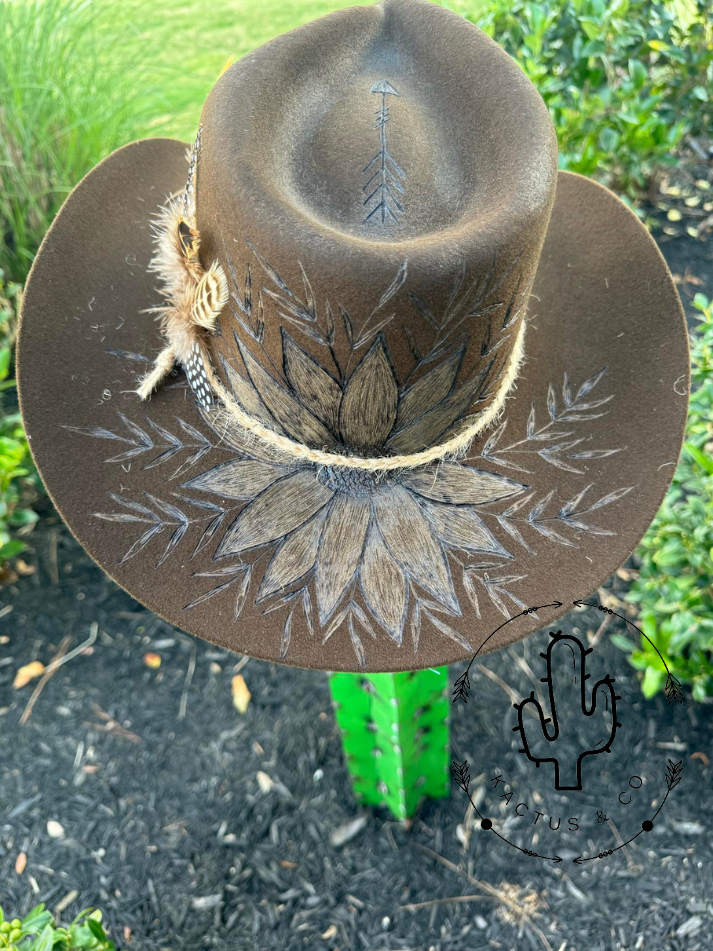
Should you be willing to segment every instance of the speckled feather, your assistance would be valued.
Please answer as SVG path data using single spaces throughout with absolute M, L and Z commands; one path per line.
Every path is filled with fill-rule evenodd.
M 216 260 L 206 272 L 199 261 L 200 235 L 195 224 L 194 189 L 190 186 L 193 175 L 189 174 L 189 187 L 181 196 L 171 198 L 159 212 L 154 223 L 155 252 L 148 269 L 159 276 L 164 303 L 152 310 L 160 319 L 161 331 L 168 343 L 158 355 L 152 368 L 142 380 L 137 390 L 142 399 L 147 399 L 160 384 L 177 361 L 184 368 L 189 383 L 200 404 L 207 408 L 214 403 L 209 378 L 211 373 L 209 359 L 204 343 L 205 334 L 215 331 L 220 313 L 228 299 L 228 284 L 221 265 Z M 196 163 L 195 146 L 192 158 L 192 172 Z

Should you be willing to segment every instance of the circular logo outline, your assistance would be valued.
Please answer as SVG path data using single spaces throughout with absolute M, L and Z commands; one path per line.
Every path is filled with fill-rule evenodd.
M 585 857 L 579 855 L 571 861 L 578 865 L 607 857 L 628 845 L 642 834 L 653 830 L 654 822 L 663 808 L 671 792 L 680 782 L 683 769 L 683 760 L 676 763 L 669 759 L 665 774 L 666 792 L 654 815 L 642 823 L 641 829 L 615 848 L 604 850 L 595 855 Z M 467 759 L 461 765 L 453 760 L 452 771 L 455 782 L 466 794 L 479 819 L 482 829 L 493 833 L 507 845 L 530 857 L 558 863 L 564 860 L 558 855 L 542 855 L 534 851 L 522 848 L 501 835 L 493 826 L 492 820 L 482 814 L 469 792 L 470 774 Z M 453 690 L 453 703 L 460 701 L 467 703 L 470 687 L 469 672 L 476 659 L 490 639 L 505 626 L 518 618 L 530 615 L 549 607 L 562 607 L 562 602 L 556 601 L 548 604 L 526 608 L 497 627 L 480 645 L 465 670 L 455 682 Z M 640 628 L 623 615 L 603 605 L 577 599 L 572 602 L 574 606 L 589 606 L 622 619 L 650 643 L 659 657 L 667 673 L 665 692 L 669 705 L 674 701 L 683 704 L 681 684 L 670 671 L 665 660 L 656 646 Z M 613 723 L 612 734 L 606 746 L 597 752 L 609 752 L 618 724 L 616 714 L 616 696 L 611 685 L 615 680 L 608 675 L 594 687 L 607 682 L 613 702 Z M 547 654 L 542 656 L 548 659 L 548 678 L 544 678 L 542 682 L 548 682 L 551 702 L 552 696 L 549 657 L 551 645 L 570 636 L 557 631 L 550 643 Z M 558 787 L 558 765 L 555 759 L 556 789 L 581 789 L 581 759 L 594 751 L 586 751 L 577 761 L 578 787 Z M 522 710 L 525 704 L 534 701 L 534 691 L 530 697 L 513 706 L 518 710 L 518 726 L 512 729 L 519 730 L 523 738 Z M 538 767 L 540 762 L 550 761 L 549 758 L 531 756 L 525 739 L 525 748 L 521 749 Z M 539 703 L 535 700 L 543 727 L 548 718 L 544 718 Z M 597 810 L 597 822 L 603 824 L 608 819 Z M 582 672 L 581 685 L 583 697 L 585 681 L 588 676 Z M 585 650 L 579 641 L 582 652 L 582 660 L 592 649 Z

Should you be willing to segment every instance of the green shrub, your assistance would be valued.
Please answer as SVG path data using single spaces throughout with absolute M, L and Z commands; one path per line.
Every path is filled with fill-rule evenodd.
M 101 923 L 101 912 L 88 910 L 82 911 L 66 929 L 55 924 L 51 915 L 42 903 L 30 911 L 24 919 L 6 919 L 0 906 L 0 951 L 81 951 L 115 951 L 115 944 L 109 940 Z
M 591 176 L 633 199 L 649 189 L 659 171 L 676 161 L 673 153 L 687 134 L 704 135 L 713 132 L 713 28 L 711 0 L 686 0 L 678 17 L 663 3 L 643 0 L 547 0 L 543 4 L 522 0 L 489 0 L 481 14 L 468 16 L 497 41 L 513 56 L 540 91 L 547 104 L 559 135 L 560 167 Z
M 128 36 L 124 27 L 111 27 L 112 17 L 85 0 L 0 0 L 0 266 L 12 280 L 23 282 L 50 221 L 74 184 L 109 152 L 146 131 L 152 92 L 145 80 L 143 60 L 149 53 L 135 32 Z M 157 108 L 154 90 L 151 114 Z
M 680 681 L 691 685 L 694 699 L 700 700 L 713 695 L 713 302 L 698 294 L 693 302 L 701 314 L 702 325 L 692 342 L 692 392 L 684 446 L 671 488 L 638 550 L 641 561 L 639 576 L 629 591 L 628 600 L 638 604 L 642 629 L 659 650 L 670 670 Z M 618 646 L 630 652 L 631 664 L 645 672 L 642 687 L 645 696 L 650 697 L 663 688 L 666 677 L 664 665 L 653 647 L 643 637 L 638 650 L 624 637 L 613 637 Z
M 35 474 L 18 412 L 6 413 L 0 401 L 0 565 L 24 551 L 25 545 L 19 538 L 11 538 L 11 532 L 27 532 L 38 517 L 27 505 L 34 493 Z M 20 296 L 20 286 L 14 283 L 4 284 L 2 271 L 0 269 L 0 394 L 14 386 L 12 358 Z

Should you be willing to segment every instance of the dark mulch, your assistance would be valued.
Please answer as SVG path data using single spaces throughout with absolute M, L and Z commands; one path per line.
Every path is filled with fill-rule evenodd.
M 691 328 L 695 329 L 697 322 L 693 317 L 697 312 L 692 306 L 691 302 L 696 293 L 701 293 L 713 300 L 713 237 L 704 241 L 692 239 L 688 237 L 671 237 L 659 236 L 661 250 L 667 261 L 683 303 Z
M 239 658 L 175 631 L 124 594 L 89 560 L 48 506 L 27 559 L 37 570 L 0 594 L 0 677 L 0 903 L 19 916 L 40 900 L 53 909 L 78 893 L 61 914 L 66 919 L 88 904 L 101 907 L 119 945 L 143 949 L 295 949 L 300 948 L 462 951 L 543 948 L 542 938 L 510 916 L 502 901 L 477 887 L 472 876 L 531 911 L 553 951 L 644 949 L 651 951 L 704 951 L 713 947 L 713 863 L 711 782 L 713 769 L 697 751 L 713 759 L 713 706 L 687 704 L 673 712 L 661 696 L 649 703 L 639 699 L 633 674 L 607 636 L 626 629 L 615 617 L 600 648 L 627 692 L 627 727 L 640 755 L 660 742 L 674 743 L 670 757 L 684 761 L 684 778 L 650 834 L 610 859 L 579 867 L 572 864 L 572 844 L 563 840 L 561 865 L 547 864 L 501 846 L 475 826 L 465 796 L 454 786 L 450 799 L 426 804 L 410 831 L 378 812 L 361 813 L 351 796 L 324 675 L 249 660 L 241 671 L 253 695 L 245 717 L 232 708 L 230 684 Z M 479 754 L 505 729 L 492 711 L 506 709 L 500 688 L 488 680 L 480 699 L 453 708 L 453 757 L 471 761 L 474 780 Z M 47 664 L 66 635 L 75 647 L 88 636 L 94 621 L 100 633 L 91 653 L 74 657 L 46 684 L 26 725 L 18 724 L 33 687 L 11 689 L 16 669 L 36 657 Z M 699 242 L 672 240 L 663 249 L 681 276 L 695 256 L 710 283 L 710 248 Z M 590 636 L 603 617 L 592 610 L 568 615 L 557 627 Z M 366 823 L 341 847 L 330 843 L 331 833 L 363 814 Z M 611 793 L 595 775 L 588 790 L 592 801 Z M 161 654 L 162 667 L 150 670 L 143 660 L 148 650 Z M 506 675 L 507 654 L 486 662 Z M 27 868 L 18 876 L 14 867 L 19 852 L 27 853 Z M 47 830 L 49 821 L 60 823 L 64 834 L 53 839 Z M 547 633 L 528 640 L 534 658 Z M 275 783 L 268 792 L 259 786 L 258 771 Z M 483 900 L 454 903 L 445 900 L 475 894 Z M 568 794 L 561 795 L 562 815 L 570 815 Z

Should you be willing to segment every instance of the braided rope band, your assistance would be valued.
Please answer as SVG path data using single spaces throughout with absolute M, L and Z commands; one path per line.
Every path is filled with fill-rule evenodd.
M 517 378 L 524 355 L 525 319 L 520 323 L 514 348 L 500 386 L 490 405 L 462 432 L 441 443 L 411 454 L 367 458 L 330 452 L 311 447 L 279 434 L 245 412 L 217 377 L 205 352 L 201 348 L 207 378 L 213 391 L 222 404 L 216 412 L 216 424 L 220 425 L 221 415 L 227 424 L 235 423 L 243 430 L 277 450 L 295 459 L 318 465 L 356 469 L 372 472 L 382 472 L 419 467 L 438 460 L 455 459 L 463 456 L 475 437 L 491 425 L 502 412 L 506 398 Z

